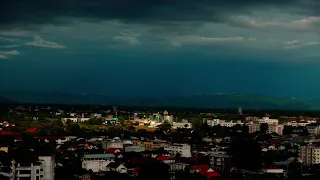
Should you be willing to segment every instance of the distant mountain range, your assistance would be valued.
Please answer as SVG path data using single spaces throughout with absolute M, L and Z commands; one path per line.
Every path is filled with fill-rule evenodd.
M 133 106 L 167 107 L 179 107 L 186 108 L 190 107 L 203 108 L 234 108 L 241 107 L 245 109 L 272 109 L 303 110 L 320 110 L 320 100 L 310 99 L 279 98 L 260 95 L 234 94 L 202 94 L 191 96 L 169 97 L 160 98 L 156 97 L 114 97 L 106 95 L 96 94 L 74 94 L 62 92 L 45 92 L 23 91 L 2 91 L 0 94 L 0 102 L 11 103 L 9 102 L 30 103 L 73 104 L 89 104 L 110 105 Z
M 14 101 L 12 101 L 3 97 L 0 97 L 0 103 L 14 103 Z

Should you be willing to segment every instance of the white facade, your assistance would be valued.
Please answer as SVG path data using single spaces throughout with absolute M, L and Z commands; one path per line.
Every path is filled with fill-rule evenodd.
M 43 170 L 43 178 L 40 179 L 43 180 L 54 180 L 55 168 L 55 158 L 52 156 L 39 156 L 39 159 L 42 164 L 41 165 L 41 166 Z
M 306 126 L 307 129 L 310 135 L 315 136 L 320 134 L 320 126 L 316 125 L 314 126 Z
M 107 165 L 111 162 L 115 162 L 112 160 L 83 160 L 82 164 L 82 168 L 87 170 L 91 170 L 90 169 L 94 172 L 98 172 L 102 171 L 103 172 L 107 171 Z
M 16 168 L 15 167 L 16 173 L 16 179 L 18 180 L 27 179 L 25 178 L 32 180 L 54 180 L 54 174 L 55 174 L 54 170 L 55 166 L 54 157 L 50 156 L 39 156 L 39 160 L 38 162 L 30 163 L 19 163 L 18 161 Z
M 320 164 L 320 147 L 315 146 L 311 144 L 308 145 L 300 147 L 299 155 L 299 159 L 303 164 L 308 165 L 316 164 Z
M 191 157 L 191 148 L 189 144 L 174 144 L 172 145 L 168 144 L 164 144 L 162 145 L 161 145 L 164 149 L 165 150 L 174 155 L 178 154 L 178 152 L 181 156 L 182 157 Z
M 238 124 L 241 125 L 245 124 L 244 123 L 238 122 L 230 122 L 220 121 L 220 123 L 219 124 L 223 127 L 232 127 Z
M 115 156 L 112 154 L 85 154 L 82 160 L 82 168 L 87 170 L 91 170 L 90 169 L 94 172 L 98 172 L 103 171 L 101 172 L 107 171 L 107 166 L 110 162 L 114 162 L 114 160 Z
M 16 179 L 19 180 L 25 179 L 27 178 L 31 180 L 39 180 L 43 179 L 40 177 L 43 176 L 43 172 L 41 171 L 41 167 L 40 163 L 17 163 L 16 172 Z
M 283 135 L 283 133 L 284 125 L 268 125 L 268 128 L 267 133 L 269 134 L 273 133 L 277 133 L 279 135 Z M 249 133 L 253 133 L 259 131 L 260 131 L 260 125 L 262 124 L 248 124 L 249 129 Z
M 118 148 L 123 149 L 123 142 L 121 141 L 113 140 L 109 142 L 107 142 L 107 146 L 106 147 L 107 149 L 114 148 Z
M 264 117 L 261 119 L 256 120 L 260 123 L 267 123 L 269 125 L 278 125 L 278 121 L 279 123 L 278 119 L 271 119 L 268 117 Z
M 216 126 L 220 123 L 220 119 L 214 119 L 212 120 L 207 120 L 207 125 L 211 127 Z
M 192 123 L 183 123 L 173 122 L 172 127 L 173 129 L 182 128 L 192 128 Z
M 122 164 L 120 165 L 116 168 L 116 171 L 119 173 L 127 173 L 127 168 Z
M 63 118 L 60 120 L 64 123 L 65 123 L 69 120 L 70 120 L 75 123 L 88 121 L 90 118 Z

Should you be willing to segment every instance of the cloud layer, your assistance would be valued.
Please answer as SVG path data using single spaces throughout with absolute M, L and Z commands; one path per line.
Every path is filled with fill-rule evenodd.
M 254 27 L 270 27 L 277 26 L 277 24 L 261 24 L 251 21 L 250 23 L 245 20 L 240 21 L 233 18 L 242 15 L 246 16 L 262 9 L 267 10 L 277 10 L 283 13 L 301 14 L 309 16 L 319 16 L 320 2 L 316 0 L 262 0 L 258 1 L 254 0 L 226 0 L 222 1 L 212 0 L 156 0 L 152 1 L 148 0 L 138 0 L 134 1 L 130 0 L 71 0 L 67 2 L 60 0 L 49 0 L 45 1 L 35 0 L 24 1 L 8 0 L 2 0 L 0 7 L 0 16 L 1 28 L 24 26 L 28 28 L 32 28 L 30 24 L 71 23 L 67 18 L 78 18 L 90 21 L 101 20 L 117 20 L 128 23 L 132 23 L 167 24 L 173 21 L 176 26 L 180 22 L 198 22 L 194 24 L 205 22 L 224 22 L 241 26 L 241 22 Z
M 60 49 L 65 48 L 64 46 L 57 43 L 57 42 L 45 40 L 45 39 L 37 35 L 35 36 L 34 37 L 34 41 L 25 43 L 25 45 L 39 47 L 47 48 L 51 48 Z
M 11 50 L 13 51 L 0 51 L 0 59 L 7 59 L 10 57 L 8 56 L 13 56 L 21 54 L 16 50 Z

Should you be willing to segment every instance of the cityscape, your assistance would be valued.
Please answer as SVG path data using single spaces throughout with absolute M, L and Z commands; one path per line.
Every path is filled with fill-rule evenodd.
M 233 109 L 213 109 L 209 111 L 202 109 L 175 109 L 107 106 L 73 105 L 15 104 L 1 104 L 1 154 L 0 158 L 1 166 L 1 177 L 11 179 L 127 179 L 148 179 L 156 173 L 155 179 L 246 179 L 319 179 L 320 150 L 319 141 L 320 130 L 319 113 L 312 111 L 267 111 L 247 110 L 240 107 Z
M 0 0 L 0 180 L 320 180 L 320 60 L 320 0 L 97 0 Z

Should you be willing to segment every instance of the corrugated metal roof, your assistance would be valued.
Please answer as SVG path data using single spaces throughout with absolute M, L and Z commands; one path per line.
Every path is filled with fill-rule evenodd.
M 86 159 L 92 159 L 107 158 L 114 158 L 116 157 L 112 154 L 85 154 L 84 157 Z

